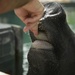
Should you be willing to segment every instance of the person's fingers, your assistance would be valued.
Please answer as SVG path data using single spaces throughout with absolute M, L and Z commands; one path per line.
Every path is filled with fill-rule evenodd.
M 23 30 L 25 31 L 23 32 L 27 32 L 28 30 L 32 31 L 35 36 L 38 35 L 38 22 L 36 23 L 25 26 Z
M 18 8 L 14 10 L 15 13 L 25 24 L 29 23 L 33 23 L 39 21 L 43 14 L 43 10 L 38 12 L 32 12 L 34 13 L 29 12 L 23 8 Z
M 15 13 L 26 24 L 26 27 L 24 28 L 25 33 L 27 31 L 29 30 L 32 31 L 34 35 L 38 35 L 38 24 L 37 24 L 38 18 L 40 18 L 40 16 L 35 16 L 35 17 L 34 16 L 30 18 L 30 20 L 28 20 L 29 19 L 29 17 L 27 17 L 28 13 L 25 11 L 21 9 L 17 9 L 15 10 Z M 34 19 L 32 20 L 32 19 Z M 22 11 L 23 11 L 23 12 Z M 24 12 L 25 12 L 25 13 Z M 27 21 L 28 20 L 28 21 Z M 31 21 L 30 21 L 31 20 Z
M 35 27 L 30 30 L 33 32 L 34 36 L 37 36 L 38 34 L 38 26 L 36 25 L 37 26 L 33 26 Z
M 24 32 L 27 32 L 28 30 L 35 31 L 35 30 L 38 31 L 35 29 L 38 29 L 38 24 L 36 23 L 34 24 L 26 25 L 24 28 Z
M 39 21 L 43 14 L 43 11 L 42 13 L 38 13 L 33 15 L 30 17 L 26 18 L 24 22 L 27 23 L 33 23 Z

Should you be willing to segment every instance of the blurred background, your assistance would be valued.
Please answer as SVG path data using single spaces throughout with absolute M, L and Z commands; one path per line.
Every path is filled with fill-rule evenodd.
M 39 0 L 42 2 L 57 2 L 61 3 L 61 4 L 63 7 L 66 13 L 67 17 L 67 21 L 70 27 L 71 27 L 74 32 L 75 32 L 75 0 Z M 29 33 L 30 32 L 25 32 L 27 33 L 23 33 L 23 70 L 24 70 L 23 74 L 26 75 L 28 68 L 27 55 L 31 45 L 31 39 Z M 14 13 L 14 11 L 11 11 L 4 14 L 1 14 L 0 17 L 0 23 L 9 24 L 15 24 L 22 27 L 22 29 L 25 25 Z

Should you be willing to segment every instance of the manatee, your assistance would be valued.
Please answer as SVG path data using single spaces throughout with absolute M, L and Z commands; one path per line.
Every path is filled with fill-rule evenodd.
M 41 19 L 40 19 L 38 31 L 39 31 L 39 35 L 35 37 L 32 32 L 30 32 L 32 41 L 32 45 L 29 51 L 28 56 L 28 60 L 29 64 L 28 71 L 27 75 L 73 75 L 71 74 L 75 75 L 75 35 L 74 33 L 69 26 L 66 19 L 66 14 L 61 4 L 60 4 L 56 2 L 50 2 L 52 3 L 48 3 L 44 4 L 45 8 L 44 13 Z

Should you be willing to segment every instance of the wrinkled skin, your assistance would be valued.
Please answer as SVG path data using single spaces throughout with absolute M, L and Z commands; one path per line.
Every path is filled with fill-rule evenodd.
M 45 5 L 45 9 L 46 9 L 43 17 L 41 18 L 39 26 L 39 34 L 36 38 L 31 32 L 31 37 L 33 42 L 32 46 L 28 54 L 29 67 L 28 74 L 26 75 L 73 75 L 71 74 L 75 75 L 75 35 L 72 31 L 68 25 L 66 21 L 66 15 L 61 5 L 57 3 L 48 3 L 46 4 Z

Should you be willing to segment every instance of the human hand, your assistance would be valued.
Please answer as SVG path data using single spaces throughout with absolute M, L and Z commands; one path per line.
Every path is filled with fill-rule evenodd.
M 37 0 L 33 0 L 31 1 L 27 4 L 19 8 L 15 9 L 15 13 L 26 25 L 26 27 L 24 29 L 25 32 L 29 30 L 31 30 L 34 34 L 35 36 L 38 35 L 38 25 L 39 21 L 43 14 L 44 10 L 44 6 Z

